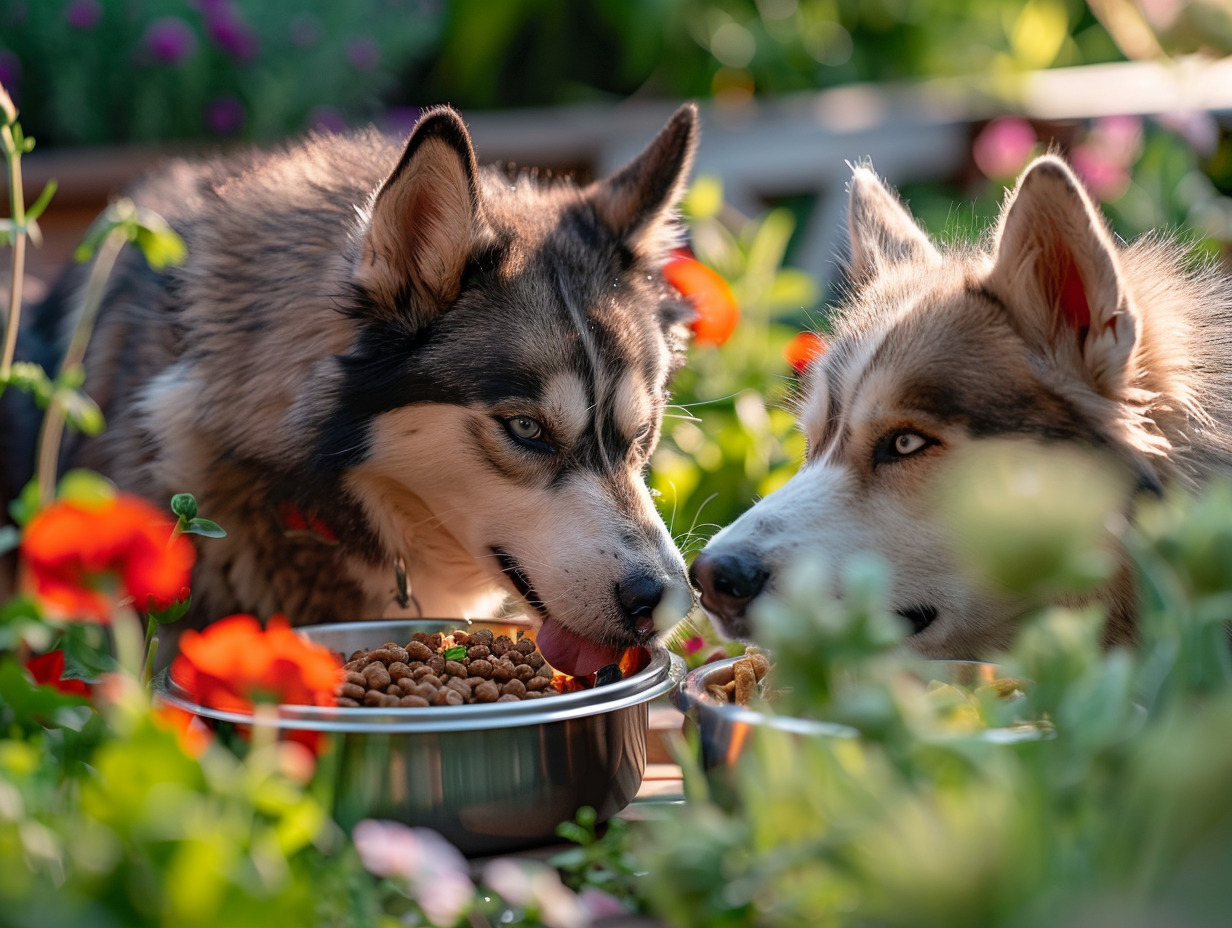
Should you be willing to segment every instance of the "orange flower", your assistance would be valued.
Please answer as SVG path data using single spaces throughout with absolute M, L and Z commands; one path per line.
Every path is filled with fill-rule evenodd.
M 117 599 L 130 596 L 139 609 L 149 605 L 151 598 L 159 609 L 171 604 L 188 582 L 196 551 L 184 536 L 173 536 L 174 522 L 148 503 L 134 496 L 118 495 L 111 499 L 88 503 L 66 500 L 53 503 L 33 517 L 23 535 L 22 556 L 33 591 L 49 614 L 61 618 L 108 622 Z
M 728 340 L 739 322 L 739 306 L 727 281 L 711 268 L 682 252 L 677 252 L 668 260 L 663 269 L 664 278 L 695 307 L 696 313 L 692 323 L 695 343 L 702 345 L 720 346 Z
M 802 332 L 794 336 L 784 349 L 784 356 L 797 375 L 802 375 L 813 362 L 825 352 L 827 344 L 822 336 L 813 332 Z
M 151 715 L 156 726 L 174 733 L 184 753 L 198 758 L 206 752 L 212 739 L 211 733 L 202 720 L 196 715 L 174 706 L 156 704 Z
M 32 658 L 26 663 L 26 668 L 37 684 L 51 686 L 62 693 L 89 698 L 89 689 L 85 681 L 78 679 L 64 679 L 65 657 L 63 650 L 53 650 L 43 655 Z
M 241 614 L 230 616 L 208 626 L 202 631 L 186 631 L 180 641 L 180 653 L 173 662 L 170 676 L 199 704 L 229 711 L 250 712 L 256 703 L 298 704 L 328 706 L 334 703 L 333 689 L 342 678 L 342 671 L 334 655 L 326 648 L 307 641 L 292 630 L 285 616 L 274 616 L 264 630 L 254 616 Z

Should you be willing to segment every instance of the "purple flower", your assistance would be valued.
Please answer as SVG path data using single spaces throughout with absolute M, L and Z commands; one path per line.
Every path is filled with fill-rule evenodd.
M 1186 140 L 1196 153 L 1204 157 L 1212 156 L 1218 146 L 1219 136 L 1219 126 L 1215 119 L 1209 112 L 1198 110 L 1186 110 L 1160 114 L 1156 118 L 1160 125 Z
M 338 133 L 346 130 L 346 121 L 342 114 L 337 108 L 327 105 L 322 105 L 315 108 L 309 113 L 307 121 L 309 128 L 328 133 Z
M 159 18 L 150 24 L 143 39 L 142 46 L 153 59 L 161 64 L 174 65 L 193 55 L 197 47 L 197 38 L 191 27 L 183 20 L 177 17 L 168 16 Z
M 80 30 L 87 31 L 93 28 L 99 22 L 103 15 L 103 9 L 98 0 L 73 0 L 65 10 L 65 19 L 71 27 Z
M 234 135 L 242 129 L 246 121 L 246 112 L 242 103 L 233 97 L 220 97 L 208 102 L 205 111 L 205 123 L 208 129 L 218 135 Z
M 0 48 L 0 81 L 16 100 L 15 86 L 20 82 L 22 72 L 21 61 L 16 54 L 6 49 Z
M 434 925 L 453 925 L 473 902 L 476 889 L 469 876 L 467 862 L 460 852 L 436 832 L 422 828 L 412 828 L 393 821 L 364 820 L 357 824 L 353 832 L 354 844 L 366 869 L 379 876 L 402 879 L 426 918 Z
M 346 57 L 351 66 L 359 71 L 370 71 L 378 65 L 380 60 L 380 49 L 376 42 L 368 37 L 360 37 L 350 41 L 346 47 Z
M 1037 141 L 1035 132 L 1025 119 L 1010 116 L 993 119 L 977 136 L 973 145 L 973 157 L 976 165 L 985 176 L 994 180 L 1014 177 L 1021 171 L 1030 157 Z
M 256 34 L 233 3 L 216 0 L 202 0 L 200 5 L 206 22 L 206 29 L 211 41 L 227 54 L 239 61 L 247 61 L 257 56 L 259 45 Z

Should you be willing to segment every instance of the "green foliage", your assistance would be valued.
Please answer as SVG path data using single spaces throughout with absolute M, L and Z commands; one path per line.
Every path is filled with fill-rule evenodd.
M 760 925 L 996 926 L 1108 924 L 1134 914 L 1136 924 L 1223 924 L 1223 887 L 1232 850 L 1232 750 L 1224 734 L 1232 718 L 1232 656 L 1226 625 L 1232 591 L 1232 489 L 1220 485 L 1198 498 L 1143 503 L 1141 518 L 1126 540 L 1145 589 L 1140 641 L 1134 651 L 1100 647 L 1101 609 L 1045 608 L 1028 621 L 1014 649 L 1001 659 L 1000 673 L 1025 682 L 1014 697 L 926 684 L 946 670 L 893 649 L 897 633 L 879 598 L 885 571 L 871 562 L 850 569 L 843 602 L 826 595 L 819 577 L 798 576 L 794 592 L 762 617 L 776 654 L 774 711 L 842 721 L 860 735 L 811 737 L 754 729 L 722 805 L 707 800 L 701 773 L 687 771 L 694 800 L 634 840 L 647 875 L 643 889 L 649 907 L 673 925 Z M 1087 518 L 1079 506 L 1066 539 L 1058 520 L 1051 520 L 1057 578 L 1043 584 L 1055 591 L 1086 557 Z M 1074 482 L 1071 471 L 1043 476 L 1056 490 Z M 1023 497 L 1016 505 L 1031 511 L 1039 500 Z

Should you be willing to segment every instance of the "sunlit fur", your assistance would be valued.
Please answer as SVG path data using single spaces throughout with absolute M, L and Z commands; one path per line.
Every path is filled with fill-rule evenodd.
M 781 592 L 787 566 L 802 559 L 822 560 L 836 570 L 855 551 L 874 551 L 892 567 L 891 605 L 906 616 L 925 608 L 936 613 L 909 641 L 928 656 L 983 657 L 1008 644 L 1025 605 L 1011 596 L 976 587 L 952 552 L 936 482 L 955 453 L 982 440 L 1008 438 L 1039 444 L 1071 443 L 1110 454 L 1141 492 L 1193 486 L 1232 461 L 1232 285 L 1212 266 L 1195 267 L 1177 243 L 1151 236 L 1129 245 L 1115 243 L 1081 186 L 1061 160 L 1046 156 L 1032 165 L 1010 195 L 985 248 L 938 247 L 924 235 L 897 199 L 867 168 L 857 168 L 850 188 L 851 286 L 833 314 L 834 331 L 828 349 L 807 375 L 797 414 L 808 443 L 807 459 L 791 480 L 716 535 L 701 556 L 709 565 L 758 564 L 767 576 L 756 597 L 745 603 L 726 601 L 703 585 L 702 600 L 721 627 L 734 636 L 754 637 L 757 602 Z M 1132 639 L 1132 591 L 1125 571 L 1104 592 L 1110 607 L 1107 641 Z M 930 443 L 904 458 L 878 461 L 877 450 L 900 429 L 927 437 Z
M 70 447 L 70 463 L 92 467 L 163 507 L 174 492 L 194 492 L 202 513 L 227 528 L 226 539 L 200 541 L 189 626 L 234 612 L 285 613 L 297 624 L 408 614 L 449 617 L 490 615 L 516 588 L 494 552 L 502 551 L 522 568 L 539 600 L 528 606 L 591 640 L 628 644 L 638 632 L 617 587 L 629 578 L 653 581 L 687 606 L 684 567 L 641 478 L 658 436 L 670 378 L 683 359 L 690 310 L 659 272 L 680 232 L 674 208 L 683 192 L 697 138 L 696 108 L 686 106 L 627 168 L 587 186 L 478 166 L 459 115 L 443 108 L 425 113 L 404 147 L 374 132 L 313 138 L 282 151 L 173 165 L 132 192 L 137 201 L 160 211 L 186 239 L 190 257 L 184 266 L 153 273 L 134 252 L 126 255 L 101 314 L 87 361 L 87 387 L 108 415 L 105 434 Z M 78 298 L 76 279 L 69 277 L 40 311 L 40 330 L 51 334 Z M 503 421 L 520 415 L 542 423 L 549 440 L 541 447 L 518 444 Z M 325 524 L 333 537 L 288 529 L 285 507 Z M 410 600 L 400 605 L 395 566 L 401 560 L 409 573 Z

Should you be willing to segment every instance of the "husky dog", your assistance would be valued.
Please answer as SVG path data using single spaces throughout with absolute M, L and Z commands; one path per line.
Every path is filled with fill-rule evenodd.
M 659 435 L 670 377 L 683 358 L 690 310 L 659 273 L 680 232 L 674 208 L 686 185 L 698 133 L 696 107 L 685 105 L 639 157 L 611 177 L 586 186 L 478 167 L 467 128 L 451 108 L 427 110 L 403 147 L 375 132 L 315 137 L 288 150 L 172 166 L 133 191 L 133 200 L 162 214 L 188 243 L 187 263 L 158 273 L 130 254 L 111 282 L 86 361 L 86 388 L 104 410 L 109 428 L 70 450 L 71 464 L 95 469 L 162 507 L 175 492 L 189 491 L 229 535 L 200 543 L 186 626 L 198 626 L 233 612 L 286 613 L 295 624 L 408 615 L 471 617 L 490 615 L 511 592 L 542 622 L 537 642 L 556 668 L 583 675 L 612 660 L 615 650 L 651 636 L 656 609 L 690 604 L 685 568 L 641 477 Z M 72 280 L 61 285 L 41 312 L 63 317 L 79 298 Z
M 936 512 L 934 479 L 956 452 L 993 437 L 1100 449 L 1120 460 L 1140 490 L 1193 485 L 1232 461 L 1232 282 L 1211 269 L 1194 268 L 1179 245 L 1151 236 L 1128 246 L 1116 243 L 1069 167 L 1054 155 L 1033 161 L 1007 198 L 989 249 L 937 248 L 901 204 L 868 168 L 856 168 L 849 190 L 850 292 L 835 314 L 833 339 L 805 376 L 799 423 L 807 439 L 807 458 L 794 478 L 714 536 L 690 568 L 704 607 L 722 631 L 737 638 L 755 634 L 748 613 L 758 599 L 780 593 L 787 564 L 803 558 L 821 559 L 834 569 L 854 550 L 874 551 L 892 567 L 891 606 L 911 624 L 911 644 L 930 657 L 978 657 L 1008 645 L 1025 604 L 973 586 L 950 550 Z M 1124 569 L 1104 595 L 1110 608 L 1105 640 L 1132 639 L 1133 596 L 1129 571 Z

